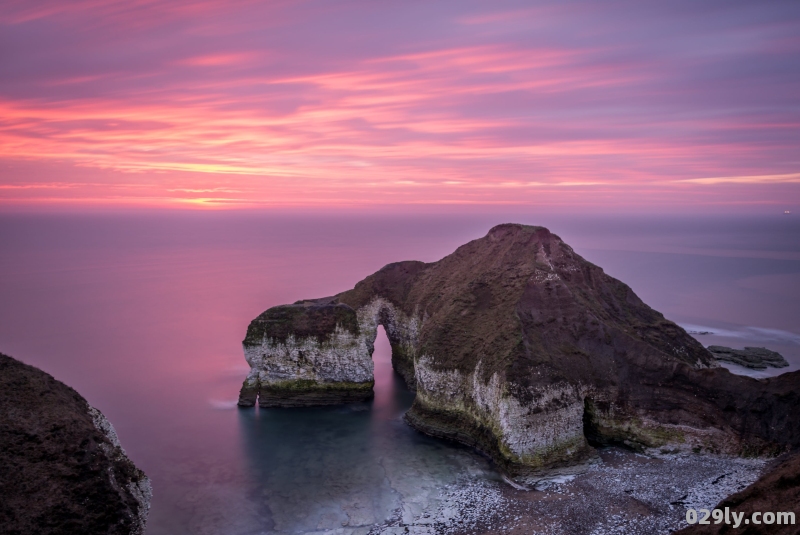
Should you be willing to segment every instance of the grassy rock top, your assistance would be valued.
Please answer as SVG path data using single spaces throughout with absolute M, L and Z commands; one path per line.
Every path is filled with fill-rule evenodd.
M 248 345 L 259 345 L 265 337 L 280 342 L 285 342 L 289 335 L 293 335 L 297 338 L 315 337 L 322 344 L 338 325 L 356 335 L 360 333 L 356 313 L 351 307 L 341 303 L 331 303 L 329 299 L 312 300 L 300 301 L 293 304 L 277 306 L 269 309 L 260 315 L 249 324 L 243 344 Z
M 356 284 L 354 288 L 329 298 L 301 301 L 271 308 L 250 323 L 244 345 L 258 345 L 266 337 L 282 343 L 291 333 L 298 337 L 315 336 L 321 343 L 338 325 L 358 335 L 356 311 L 377 298 L 385 299 L 408 316 L 422 319 L 419 353 L 433 357 L 434 368 L 471 372 L 481 360 L 484 379 L 496 374 L 525 388 L 561 381 L 601 386 L 616 383 L 627 370 L 628 360 L 681 363 L 694 367 L 716 367 L 715 359 L 702 345 L 675 324 L 642 302 L 628 286 L 604 273 L 602 269 L 579 256 L 556 235 L 543 227 L 503 223 L 492 228 L 484 237 L 469 242 L 437 262 L 402 261 L 390 264 Z
M 417 314 L 425 318 L 421 333 L 422 353 L 434 356 L 436 368 L 472 370 L 480 359 L 487 377 L 496 372 L 526 387 L 540 381 L 550 382 L 561 380 L 593 384 L 611 381 L 617 370 L 609 370 L 608 363 L 624 352 L 696 366 L 714 366 L 714 360 L 707 350 L 681 328 L 641 301 L 628 286 L 604 273 L 602 269 L 579 256 L 556 235 L 543 227 L 504 223 L 492 228 L 485 237 L 469 242 L 436 263 L 402 262 L 389 265 L 358 283 L 354 289 L 337 295 L 335 300 L 357 309 L 377 295 L 388 300 L 409 315 Z M 534 376 L 528 372 L 534 367 L 545 372 Z

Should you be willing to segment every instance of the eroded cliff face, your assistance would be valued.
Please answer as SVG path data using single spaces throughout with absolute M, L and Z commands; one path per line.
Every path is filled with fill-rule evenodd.
M 406 316 L 385 299 L 376 297 L 357 310 L 329 298 L 299 302 L 270 309 L 251 323 L 243 345 L 246 359 L 252 370 L 241 388 L 239 406 L 252 406 L 257 402 L 264 407 L 280 406 L 284 407 L 324 405 L 363 401 L 372 398 L 374 381 L 372 354 L 379 324 L 384 325 L 390 338 L 401 348 L 414 348 L 416 344 L 418 321 Z M 413 371 L 413 361 L 411 356 L 409 369 Z
M 100 533 L 114 535 L 144 535 L 152 492 L 150 482 L 146 475 L 129 460 L 108 420 L 75 391 L 42 371 L 0 353 L 0 527 L 1 532 L 11 534 L 29 534 Z
M 799 442 L 798 424 L 786 419 L 798 395 L 789 393 L 800 380 L 800 374 L 787 374 L 771 384 L 733 375 L 718 367 L 712 355 L 682 329 L 642 302 L 630 288 L 579 256 L 559 238 L 543 228 L 509 224 L 495 227 L 483 238 L 472 241 L 436 263 L 401 262 L 388 265 L 338 296 L 271 308 L 252 322 L 243 346 L 252 370 L 242 389 L 240 404 L 285 405 L 301 405 L 346 402 L 372 392 L 372 347 L 378 323 L 384 326 L 391 344 L 394 367 L 418 393 L 406 421 L 423 432 L 468 444 L 488 453 L 509 476 L 528 481 L 555 470 L 567 470 L 593 457 L 592 445 L 616 443 L 640 450 L 684 450 L 758 454 L 778 451 Z M 756 403 L 762 416 L 757 417 L 745 402 Z
M 501 467 L 519 477 L 546 466 L 559 469 L 562 474 L 566 467 L 594 457 L 594 451 L 586 442 L 583 429 L 583 395 L 581 386 L 562 382 L 521 393 L 516 383 L 502 380 L 496 372 L 484 383 L 481 360 L 471 374 L 464 374 L 457 370 L 437 370 L 432 366 L 431 357 L 424 356 L 416 362 L 417 397 L 406 418 L 411 425 L 431 435 L 453 439 L 491 453 Z

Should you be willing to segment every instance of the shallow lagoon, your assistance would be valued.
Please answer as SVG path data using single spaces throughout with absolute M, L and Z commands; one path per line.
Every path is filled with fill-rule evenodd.
M 0 350 L 46 370 L 78 390 L 110 418 L 131 458 L 152 477 L 155 491 L 148 534 L 310 532 L 384 523 L 384 531 L 411 518 L 424 531 L 426 509 L 430 519 L 451 518 L 453 503 L 470 501 L 455 492 L 468 478 L 487 498 L 509 492 L 483 458 L 468 450 L 417 434 L 400 420 L 413 397 L 390 369 L 388 343 L 380 336 L 376 346 L 376 397 L 373 403 L 336 408 L 280 410 L 237 410 L 234 402 L 247 368 L 239 347 L 248 321 L 271 305 L 340 292 L 388 262 L 405 259 L 437 260 L 468 240 L 483 235 L 495 222 L 512 221 L 546 224 L 585 257 L 632 286 L 647 303 L 688 328 L 715 332 L 696 336 L 704 345 L 763 346 L 783 352 L 792 365 L 786 371 L 800 368 L 800 226 L 791 217 L 675 219 L 572 218 L 542 215 L 459 217 L 329 217 L 210 214 L 161 214 L 144 216 L 2 216 L 0 230 Z

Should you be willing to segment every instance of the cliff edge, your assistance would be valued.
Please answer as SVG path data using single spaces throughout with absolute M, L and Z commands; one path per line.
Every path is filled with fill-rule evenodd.
M 686 451 L 755 455 L 776 454 L 800 443 L 800 423 L 791 414 L 800 403 L 800 371 L 761 381 L 732 374 L 717 365 L 712 355 L 681 328 L 644 304 L 629 287 L 581 257 L 547 228 L 506 223 L 492 228 L 486 236 L 468 243 L 436 263 L 409 261 L 390 264 L 339 295 L 270 308 L 250 323 L 243 346 L 251 370 L 242 388 L 239 405 L 286 406 L 327 404 L 366 399 L 372 395 L 372 350 L 378 324 L 384 326 L 392 348 L 392 364 L 417 395 L 405 419 L 422 432 L 468 444 L 490 455 L 506 474 L 526 484 L 557 472 L 567 472 L 596 455 L 592 446 L 618 443 L 637 450 Z
M 0 524 L 2 533 L 10 535 L 40 534 L 45 535 L 75 534 L 144 535 L 151 494 L 150 480 L 126 456 L 111 425 L 106 418 L 74 390 L 40 370 L 0 353 Z

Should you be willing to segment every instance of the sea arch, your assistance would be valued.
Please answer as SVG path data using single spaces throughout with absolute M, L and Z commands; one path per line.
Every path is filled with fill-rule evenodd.
M 374 394 L 374 365 L 372 358 L 378 325 L 383 326 L 392 349 L 392 365 L 410 387 L 414 388 L 414 363 L 418 345 L 420 323 L 416 317 L 409 317 L 384 297 L 374 297 L 367 304 L 356 309 L 333 298 L 307 300 L 271 308 L 250 323 L 243 345 L 245 357 L 251 369 L 241 388 L 239 406 L 285 407 L 331 405 L 369 400 Z

